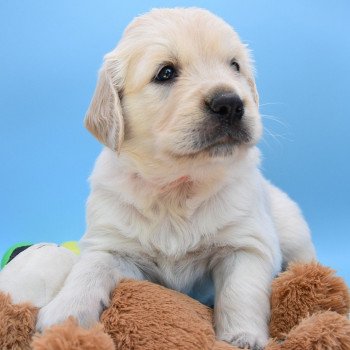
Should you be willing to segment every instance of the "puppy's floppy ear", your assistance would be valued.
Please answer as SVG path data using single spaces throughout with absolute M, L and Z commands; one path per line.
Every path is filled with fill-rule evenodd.
M 253 97 L 253 99 L 257 107 L 259 107 L 259 97 L 255 81 L 255 71 L 254 60 L 252 56 L 251 50 L 249 48 L 247 44 L 245 44 L 246 61 L 249 62 L 249 67 L 247 72 L 247 81 L 252 93 Z
M 256 85 L 255 80 L 253 76 L 252 76 L 248 78 L 248 83 L 253 95 L 254 102 L 256 103 L 257 107 L 259 107 L 259 97 Z
M 105 62 L 100 71 L 98 82 L 91 102 L 85 118 L 85 126 L 97 139 L 111 149 L 119 153 L 124 137 L 124 122 L 122 112 L 121 104 L 116 85 Z

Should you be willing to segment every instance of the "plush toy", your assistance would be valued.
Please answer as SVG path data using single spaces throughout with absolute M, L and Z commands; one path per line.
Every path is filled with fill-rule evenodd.
M 15 244 L 9 248 L 8 249 L 3 256 L 1 260 L 1 269 L 2 269 L 12 260 L 20 253 L 34 245 L 35 246 L 36 248 L 46 246 L 64 247 L 70 250 L 78 255 L 80 254 L 80 249 L 77 241 L 67 241 L 58 245 L 51 243 L 43 243 L 37 244 L 35 245 L 33 243 L 27 242 L 20 242 Z
M 53 326 L 42 334 L 34 334 L 37 309 L 28 303 L 14 304 L 8 295 L 0 292 L 0 349 L 67 350 L 166 350 L 221 350 L 238 349 L 233 346 L 215 339 L 212 316 L 212 310 L 185 295 L 146 281 L 123 280 L 113 293 L 111 305 L 102 314 L 101 323 L 88 330 L 82 329 L 71 318 L 61 325 Z M 350 306 L 348 289 L 343 280 L 335 276 L 333 271 L 316 263 L 310 264 L 295 264 L 274 280 L 272 288 L 270 333 L 271 339 L 265 350 L 350 350 L 350 323 L 347 317 Z M 15 263 L 23 251 L 8 266 Z
M 21 252 L 33 245 L 32 243 L 26 242 L 19 242 L 12 246 L 6 251 L 1 260 L 1 266 L 0 268 L 3 269 L 8 262 L 9 262 Z
M 49 243 L 42 243 L 33 245 L 29 244 L 18 244 L 10 248 L 5 254 L 2 260 L 4 266 L 0 273 L 0 291 L 10 294 L 14 303 L 30 302 L 35 306 L 40 308 L 47 304 L 56 295 L 57 291 L 61 288 L 66 277 L 71 270 L 73 265 L 78 258 L 78 248 L 75 242 L 66 242 L 60 245 Z

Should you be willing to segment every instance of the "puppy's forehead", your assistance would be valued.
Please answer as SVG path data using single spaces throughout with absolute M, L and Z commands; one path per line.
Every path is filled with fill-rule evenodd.
M 156 9 L 146 14 L 136 18 L 126 29 L 119 46 L 119 51 L 123 51 L 123 57 L 127 57 L 129 61 L 129 65 L 141 60 L 145 69 L 153 71 L 155 66 L 167 62 L 177 63 L 185 65 L 200 57 L 201 60 L 212 59 L 230 60 L 235 57 L 239 57 L 242 51 L 243 47 L 236 32 L 228 24 L 218 17 L 206 10 L 195 8 Z

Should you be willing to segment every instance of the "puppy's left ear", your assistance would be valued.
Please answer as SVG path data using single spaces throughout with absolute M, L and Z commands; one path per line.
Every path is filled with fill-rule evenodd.
M 251 75 L 248 79 L 248 83 L 250 88 L 252 92 L 254 101 L 257 107 L 259 107 L 259 97 L 256 85 L 255 80 L 253 75 Z
M 114 83 L 110 72 L 106 63 L 105 62 L 100 71 L 96 89 L 84 121 L 87 129 L 101 142 L 114 151 L 120 152 L 121 145 L 124 138 L 124 121 L 122 113 L 122 108 L 116 84 Z
M 259 108 L 259 97 L 255 81 L 255 71 L 254 60 L 251 51 L 248 46 L 249 45 L 245 44 L 245 49 L 246 47 L 245 54 L 246 54 L 245 59 L 247 63 L 248 61 L 248 68 L 246 72 L 247 76 L 247 81 L 252 93 L 253 99 L 257 107 Z

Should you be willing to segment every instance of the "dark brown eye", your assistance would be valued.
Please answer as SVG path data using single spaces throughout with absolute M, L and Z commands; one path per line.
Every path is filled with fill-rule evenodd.
M 235 68 L 234 69 L 238 72 L 240 71 L 240 67 L 238 63 L 239 62 L 237 62 L 234 60 L 231 61 L 231 66 Z
M 170 65 L 167 65 L 162 68 L 155 77 L 155 81 L 158 82 L 164 82 L 169 81 L 173 79 L 177 76 L 176 68 Z

